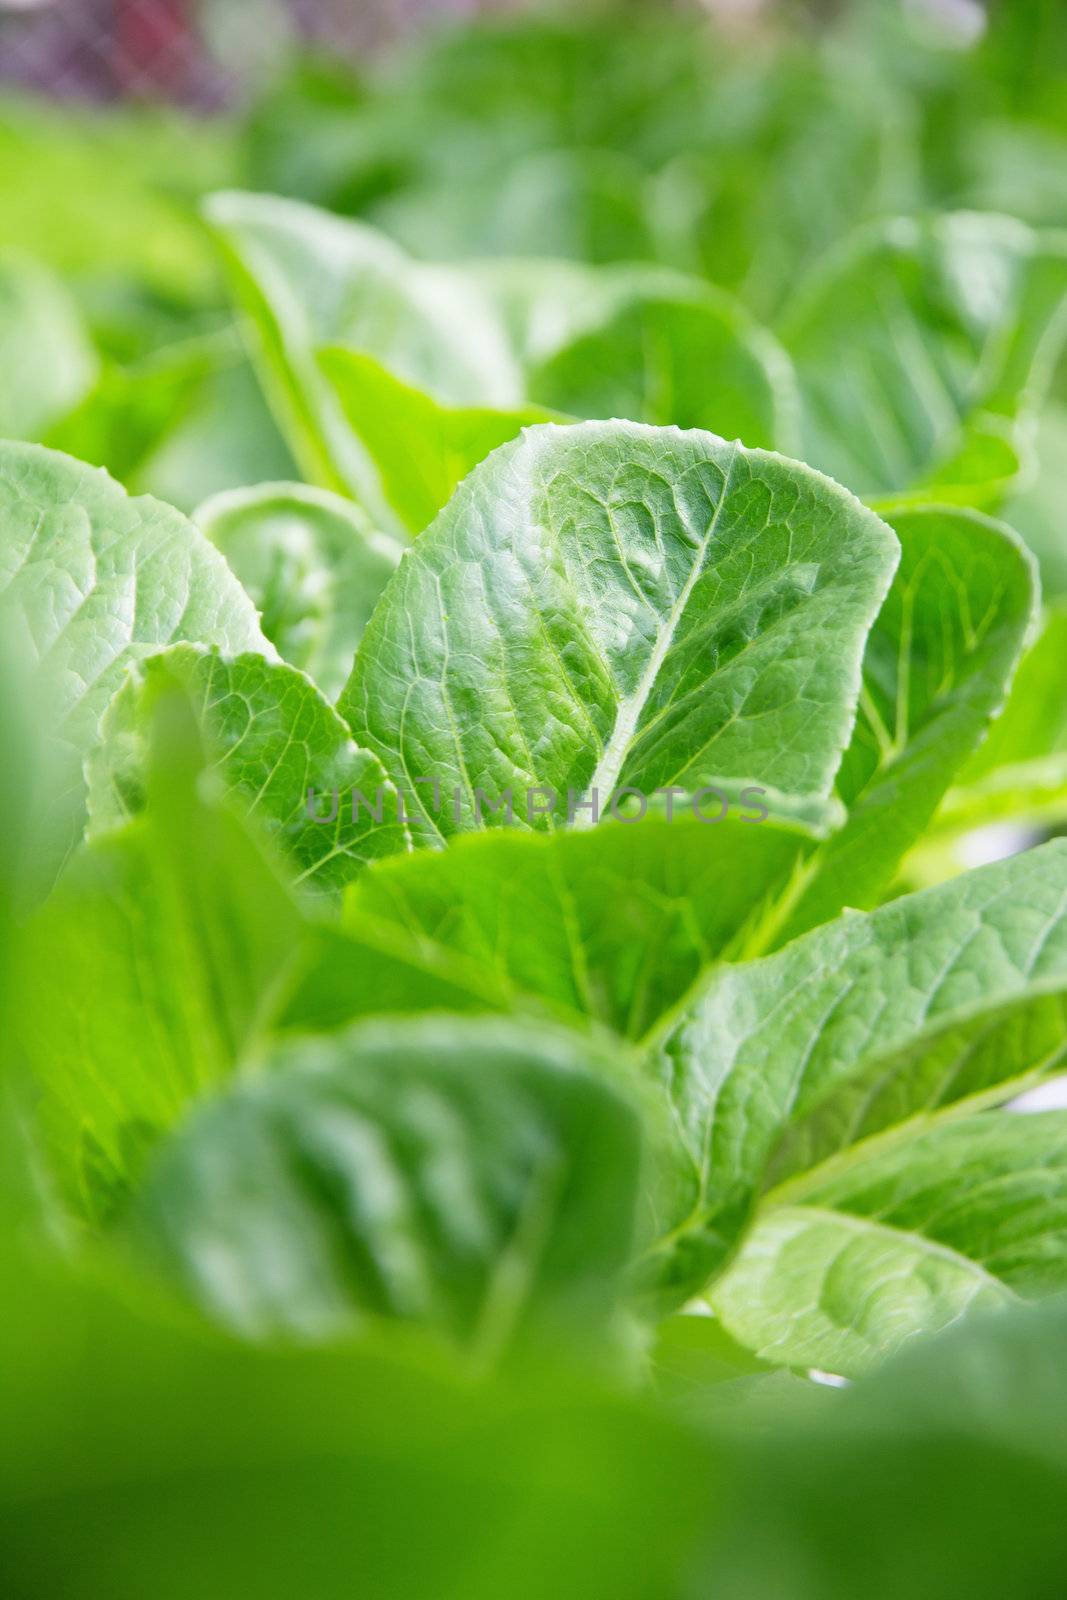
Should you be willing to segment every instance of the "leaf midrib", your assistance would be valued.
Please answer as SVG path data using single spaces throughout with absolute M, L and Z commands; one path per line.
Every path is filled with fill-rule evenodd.
M 615 725 L 589 783 L 590 792 L 600 794 L 613 793 L 637 729 L 641 715 L 649 699 L 695 587 L 703 573 L 706 560 L 724 508 L 730 495 L 734 470 L 741 447 L 734 443 L 725 471 L 719 498 L 706 533 L 694 557 L 690 572 L 656 640 L 638 684 L 632 694 L 619 700 Z M 590 827 L 593 818 L 581 816 L 573 825 L 577 827 Z
M 901 1122 L 849 1145 L 765 1191 L 761 1205 L 780 1206 L 806 1205 L 803 1197 L 880 1155 L 967 1116 L 995 1109 L 1045 1080 L 1052 1068 L 1067 1050 L 1067 1044 L 1061 1044 L 1026 1071 L 980 1092 L 952 1102 L 934 1111 L 921 1111 Z

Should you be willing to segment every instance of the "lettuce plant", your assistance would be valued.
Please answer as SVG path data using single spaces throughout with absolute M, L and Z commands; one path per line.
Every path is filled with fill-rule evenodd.
M 708 46 L 701 27 L 645 18 L 479 23 L 362 83 L 305 65 L 233 129 L 197 127 L 186 150 L 130 113 L 99 125 L 0 108 L 0 199 L 35 140 L 54 209 L 0 206 L 0 739 L 0 1028 L 8 1044 L 0 1098 L 0 1370 L 0 1539 L 26 1595 L 339 1594 L 489 1596 L 687 1600 L 707 1587 L 755 1596 L 1052 1593 L 1063 1560 L 1062 1307 L 1031 1305 L 1067 1291 L 1067 1114 L 1044 1094 L 1067 1067 L 1067 733 L 1062 706 L 1063 544 L 1055 495 L 1067 290 L 1060 179 L 1067 129 L 1051 23 L 1041 72 L 1019 70 L 1025 32 L 1005 8 L 970 52 L 871 6 L 819 40 Z M 85 170 L 126 151 L 122 180 L 87 218 Z
M 532 428 L 480 465 L 389 574 L 336 705 L 257 630 L 253 608 L 195 526 L 35 447 L 6 446 L 8 496 L 31 533 L 3 603 L 36 647 L 43 693 L 67 709 L 56 733 L 84 758 L 85 789 L 67 792 L 67 827 L 86 815 L 90 836 L 26 931 L 21 1036 L 41 1091 L 40 1134 L 68 1208 L 173 1274 L 213 1311 L 244 1328 L 314 1330 L 374 1314 L 429 1321 L 456 1338 L 475 1338 L 516 1249 L 526 1287 L 505 1321 L 516 1332 L 551 1260 L 566 1261 L 579 1300 L 584 1273 L 613 1274 L 615 1307 L 646 1323 L 702 1295 L 730 1333 L 765 1359 L 854 1373 L 908 1335 L 1060 1282 L 1059 1112 L 1020 1121 L 987 1113 L 1057 1068 L 1062 855 L 1057 844 L 863 915 L 842 906 L 874 904 L 994 716 L 1033 622 L 1034 568 L 1009 531 L 972 511 L 910 508 L 888 523 L 812 469 L 696 431 L 594 423 Z M 645 1130 L 642 1175 L 612 1201 L 608 1152 L 587 1158 L 603 1181 L 589 1199 L 615 1218 L 615 1243 L 583 1268 L 569 1233 L 579 1201 L 558 1191 L 576 1149 L 626 1106 Z M 509 1080 L 492 1016 L 523 1018 L 527 1041 L 570 1032 L 571 1073 L 590 1082 L 582 1132 L 549 1120 L 532 1080 L 512 1111 L 478 1096 Z M 994 1176 L 960 1211 L 940 1186 L 945 1166 Z M 70 694 L 101 654 L 93 614 L 109 617 L 107 666 L 89 700 Z M 473 1300 L 463 1319 L 450 1293 L 469 1270 Z M 326 541 L 309 558 L 347 583 Z M 531 816 L 513 805 L 532 785 L 545 797 Z M 373 548 L 357 520 L 344 555 Z M 693 800 L 725 797 L 709 818 Z

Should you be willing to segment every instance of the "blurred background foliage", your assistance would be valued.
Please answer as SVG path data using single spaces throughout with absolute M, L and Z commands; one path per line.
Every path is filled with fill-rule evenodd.
M 1060 227 L 1067 215 L 1067 51 L 1058 1 L 854 0 L 850 3 L 677 3 L 647 0 L 540 9 L 507 4 L 251 0 L 25 3 L 0 9 L 0 196 L 1 308 L 0 355 L 17 366 L 43 324 L 74 347 L 60 392 L 43 392 L 47 374 L 31 374 L 1 422 L 7 435 L 38 438 L 107 466 L 126 482 L 192 507 L 209 492 L 293 473 L 247 371 L 198 201 L 206 192 L 229 186 L 291 196 L 377 225 L 422 260 L 519 256 L 656 263 L 709 278 L 774 326 L 813 260 L 864 219 L 935 209 L 1005 210 L 1030 224 Z M 1050 544 L 1046 480 L 1017 514 L 1035 545 Z M 1055 401 L 1033 445 L 1053 466 L 1060 453 L 1065 418 Z M 58 275 L 52 290 L 17 273 L 26 254 Z M 1063 553 L 1049 548 L 1046 577 L 1058 588 L 1067 574 Z

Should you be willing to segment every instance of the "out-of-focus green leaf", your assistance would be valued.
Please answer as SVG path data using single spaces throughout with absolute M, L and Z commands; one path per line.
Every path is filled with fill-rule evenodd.
M 96 1221 L 106 1217 L 140 1169 L 153 1143 L 203 1094 L 230 1076 L 257 1039 L 286 975 L 298 958 L 304 926 L 295 905 L 254 841 L 225 807 L 197 796 L 203 759 L 190 705 L 178 691 L 160 699 L 153 728 L 146 814 L 84 847 L 73 857 L 56 890 L 23 932 L 18 958 L 17 1034 L 40 1094 L 40 1116 L 51 1167 L 65 1198 L 74 1210 Z
M 661 253 L 674 264 L 699 273 L 738 294 L 760 316 L 775 318 L 803 273 L 848 230 L 862 221 L 913 206 L 920 186 L 915 160 L 915 120 L 910 106 L 858 51 L 846 56 L 832 47 L 807 50 L 787 43 L 778 52 L 741 47 L 732 60 L 720 46 L 715 55 L 725 68 L 704 94 L 698 136 L 681 141 L 678 156 L 660 172 L 654 203 Z
M 176 505 L 191 516 L 198 505 L 214 494 L 292 475 L 294 461 L 266 405 L 253 370 L 247 360 L 228 360 L 209 371 L 190 397 L 190 404 L 155 441 L 130 478 L 133 491 L 151 493 Z
M 956 447 L 934 467 L 918 487 L 884 496 L 874 495 L 867 497 L 867 503 L 884 515 L 895 509 L 921 508 L 932 503 L 937 505 L 997 509 L 1029 470 L 1029 422 L 1020 423 L 988 413 L 967 420 L 958 436 Z
M 178 645 L 152 657 L 129 673 L 101 722 L 100 742 L 87 759 L 89 830 L 103 833 L 141 812 L 146 804 L 149 737 L 158 699 L 180 684 L 197 719 L 209 763 L 235 808 L 255 817 L 262 831 L 293 869 L 293 881 L 325 895 L 336 895 L 367 862 L 409 847 L 408 829 L 397 814 L 396 798 L 377 759 L 356 747 L 344 723 L 303 672 L 255 653 L 227 657 L 214 650 Z M 351 803 L 356 792 L 367 797 L 365 806 Z
M 404 546 L 387 535 L 376 532 L 353 501 L 297 483 L 264 483 L 253 488 L 224 492 L 201 505 L 193 519 L 221 552 L 258 608 L 263 631 L 285 659 L 308 673 L 332 701 L 349 676 L 357 644 L 382 589 L 397 565 Z
M 37 787 L 37 736 L 32 695 L 27 693 L 26 673 L 5 641 L 0 641 L 0 746 L 6 754 L 0 768 L 0 1039 L 0 1140 L 6 1140 L 4 1107 L 9 1073 L 14 1064 L 9 1009 L 9 986 L 17 934 L 23 858 L 34 830 L 34 800 Z M 2 1208 L 4 1184 L 0 1181 L 0 1204 Z
M 82 404 L 49 431 L 44 443 L 93 464 L 102 466 L 134 493 L 151 493 L 188 512 L 211 494 L 293 472 L 293 462 L 269 413 L 251 367 L 231 329 L 170 344 L 126 366 L 107 364 Z
M 536 12 L 507 16 L 483 15 L 459 27 L 415 37 L 381 78 L 386 93 L 403 98 L 404 110 L 421 103 L 436 118 L 450 112 L 476 130 L 491 124 L 527 133 L 526 147 L 629 148 L 632 154 L 654 162 L 672 147 L 669 136 L 682 146 L 693 133 L 693 118 L 706 99 L 709 66 L 725 58 L 724 42 L 699 18 L 629 12 L 624 26 L 611 6 L 594 5 L 579 12 Z M 666 142 L 648 146 L 657 136 Z M 597 96 L 596 86 L 609 89 Z
M 876 1600 L 895 1600 L 903 1593 L 937 1595 L 940 1600 L 996 1600 L 1006 1592 L 1054 1595 L 1066 1547 L 1060 1508 L 1067 1483 L 1063 1424 L 1065 1396 L 1062 1345 L 1067 1320 L 1062 1306 L 1001 1312 L 920 1346 L 820 1409 L 747 1440 L 748 1449 L 734 1453 L 731 1507 L 708 1563 L 712 1581 L 723 1593 L 791 1600 L 843 1600 L 859 1592 Z
M 1067 815 L 1067 702 L 1063 690 L 1064 663 L 1067 658 L 1067 606 L 1061 601 L 1047 610 L 1039 636 L 1021 661 L 1006 707 L 979 749 L 961 771 L 938 814 L 934 830 L 951 836 L 996 821 L 1058 820 Z
M 310 1580 L 327 1600 L 349 1594 L 353 1569 L 370 1600 L 432 1592 L 449 1600 L 496 1600 L 503 1587 L 518 1600 L 610 1594 L 620 1600 L 682 1600 L 704 1590 L 797 1600 L 897 1599 L 904 1592 L 955 1600 L 999 1600 L 1005 1593 L 1054 1594 L 1065 1553 L 1062 1508 L 1067 1479 L 1064 1439 L 1063 1307 L 1009 1312 L 953 1332 L 818 1407 L 787 1407 L 774 1427 L 699 1430 L 632 1397 L 619 1397 L 584 1375 L 530 1373 L 473 1384 L 440 1350 L 399 1331 L 323 1349 L 252 1347 L 178 1321 L 124 1281 L 76 1277 L 19 1257 L 1 1262 L 8 1313 L 0 1324 L 2 1370 L 18 1376 L 0 1391 L 0 1536 L 20 1600 L 48 1600 L 75 1572 L 89 1600 L 138 1600 L 148 1590 L 166 1600 L 226 1600 L 243 1581 L 271 1600 Z
M 404 384 L 421 389 L 445 406 L 507 409 L 521 403 L 521 382 L 514 357 L 485 297 L 460 272 L 416 263 L 374 230 L 289 201 L 243 193 L 214 195 L 207 212 L 225 247 L 239 293 L 253 319 L 268 392 L 305 474 L 329 487 L 353 494 L 378 526 L 391 532 L 404 521 L 391 503 L 372 444 L 353 431 L 317 360 L 319 350 L 342 343 L 384 367 Z
M 712 1315 L 692 1312 L 668 1317 L 658 1328 L 652 1354 L 653 1374 L 658 1387 L 669 1397 L 677 1399 L 682 1405 L 704 1402 L 708 1388 L 769 1372 L 774 1370 L 728 1334 L 720 1321 Z
M 897 218 L 866 227 L 835 249 L 799 292 L 779 331 L 798 368 L 802 403 L 802 456 L 857 492 L 875 498 L 923 488 L 931 499 L 963 499 L 977 471 L 1000 491 L 1009 462 L 994 419 L 1013 419 L 1039 396 L 1067 327 L 1062 311 L 1067 290 L 1067 245 L 1063 236 L 1038 234 L 1010 217 L 961 213 L 914 220 Z M 972 486 L 978 504 L 991 497 L 980 481 Z
M 229 1600 L 246 1583 L 264 1600 L 286 1600 L 305 1583 L 323 1600 L 351 1596 L 354 1573 L 365 1600 L 431 1595 L 445 1599 L 582 1600 L 601 1592 L 620 1600 L 682 1599 L 704 1557 L 708 1530 L 720 1502 L 717 1450 L 689 1426 L 582 1373 L 539 1373 L 475 1383 L 437 1346 L 393 1326 L 387 1335 L 315 1349 L 256 1347 L 178 1320 L 128 1282 L 82 1281 L 5 1254 L 0 1287 L 8 1310 L 0 1326 L 0 1535 L 12 1597 L 42 1600 L 77 1578 L 85 1599 Z
M 80 110 L 68 105 L 60 109 L 43 101 L 6 99 L 0 111 L 0 245 L 28 251 L 74 281 L 87 302 L 106 287 L 136 283 L 182 306 L 198 305 L 214 293 L 215 272 L 209 238 L 195 212 L 196 194 L 231 181 L 231 139 L 221 125 L 151 110 Z
M 603 1079 L 609 1070 L 590 1041 L 498 1021 L 438 1017 L 368 1024 L 348 1033 L 287 1045 L 261 1062 L 259 1073 L 194 1116 L 162 1149 L 126 1220 L 137 1245 L 184 1285 L 205 1308 L 248 1335 L 334 1336 L 372 1315 L 434 1326 L 487 1363 L 548 1318 L 586 1339 L 603 1336 L 633 1244 L 641 1129 L 636 1113 Z
M 126 365 L 110 361 L 101 367 L 96 382 L 78 405 L 51 428 L 44 443 L 90 464 L 104 467 L 128 488 L 140 465 L 170 430 L 184 421 L 201 388 L 220 361 L 236 358 L 237 353 L 226 336 L 213 335 L 184 339 Z
M 55 421 L 77 405 L 93 381 L 97 361 L 75 303 L 52 273 L 29 258 L 0 256 L 0 437 L 40 441 Z
M 402 381 L 424 388 L 446 404 L 508 404 L 521 397 L 519 373 L 503 332 L 487 318 L 485 295 L 457 269 L 428 265 L 412 258 L 375 229 L 280 197 L 240 193 L 217 193 L 207 204 L 207 215 L 258 304 L 262 298 L 300 377 L 315 349 L 340 343 L 386 364 Z
M 1005 508 L 1004 516 L 1021 535 L 1037 557 L 1041 569 L 1042 591 L 1047 601 L 1058 600 L 1067 595 L 1067 518 L 1063 512 L 1067 501 L 1067 404 L 1051 400 L 1035 420 L 1032 444 L 1033 460 L 1030 473 L 1018 486 Z
M 959 152 L 966 168 L 960 184 L 968 204 L 982 209 L 1006 212 L 1034 226 L 1061 227 L 1067 208 L 1067 181 L 1064 170 L 1067 159 L 1067 140 L 1063 133 L 1033 124 L 999 118 L 983 121 L 967 118 Z
M 410 174 L 406 151 L 386 146 L 382 123 L 393 129 L 390 104 L 372 96 L 349 62 L 315 55 L 287 61 L 248 109 L 243 124 L 244 163 L 249 186 L 259 192 L 284 195 L 316 204 L 340 214 L 358 215 L 377 193 L 388 192 Z
M 826 796 L 852 727 L 864 639 L 897 563 L 897 542 L 889 529 L 837 486 L 797 464 L 700 433 L 616 423 L 531 429 L 476 470 L 405 557 L 368 626 L 339 706 L 360 744 L 378 754 L 392 779 L 413 793 L 417 778 L 436 779 L 460 801 L 432 824 L 440 838 L 488 821 L 478 796 L 548 787 L 556 796 L 538 825 L 569 816 L 569 792 L 596 791 L 601 811 L 614 791 L 672 786 L 686 793 L 724 776 L 804 796 Z
M 450 181 L 437 178 L 425 185 L 409 188 L 370 206 L 371 219 L 405 247 L 430 259 L 461 260 L 472 256 L 561 260 L 599 264 L 655 258 L 655 250 L 646 179 L 640 167 L 618 151 L 601 148 L 535 151 L 509 163 L 505 172 L 491 162 L 478 179 L 457 172 Z
M 863 908 L 875 905 L 898 863 L 929 822 L 941 798 L 1003 704 L 1018 657 L 1035 623 L 1036 585 L 1032 562 L 1010 529 L 974 512 L 927 507 L 886 514 L 901 543 L 901 562 L 884 606 L 868 638 L 860 709 L 851 744 L 837 776 L 836 789 L 849 811 L 847 822 L 808 864 L 808 884 L 798 893 L 782 941 L 834 916 L 845 904 Z
M 1037 126 L 1067 131 L 1062 92 L 1067 84 L 1067 42 L 1064 37 L 1062 12 L 1055 0 L 1035 0 L 1024 12 L 1000 0 L 989 9 L 986 25 L 967 64 L 969 68 L 963 83 L 964 91 L 980 98 L 981 104 Z
M 617 267 L 596 272 L 552 264 L 549 271 L 508 263 L 484 273 L 485 280 L 497 290 L 514 323 L 521 308 L 520 337 L 529 396 L 559 411 L 585 418 L 620 417 L 651 424 L 699 427 L 748 444 L 796 453 L 796 386 L 789 359 L 775 339 L 729 296 L 695 280 L 660 269 Z

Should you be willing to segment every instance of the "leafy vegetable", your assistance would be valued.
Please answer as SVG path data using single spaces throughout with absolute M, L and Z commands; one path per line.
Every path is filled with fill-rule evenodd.
M 595 791 L 602 805 L 615 790 L 696 789 L 718 777 L 757 780 L 794 794 L 827 794 L 856 703 L 861 645 L 896 563 L 895 541 L 888 528 L 835 486 L 793 464 L 698 433 L 592 423 L 571 429 L 532 430 L 479 469 L 405 559 L 371 620 L 339 707 L 359 741 L 411 792 L 418 778 L 435 777 L 459 798 L 429 827 L 440 838 L 477 824 L 482 808 L 510 789 L 549 789 L 545 817 L 576 815 L 571 797 Z M 416 637 L 408 624 L 413 612 L 424 620 Z
M 1019 654 L 1032 628 L 1035 599 L 1033 565 L 1009 529 L 973 512 L 925 507 L 890 515 L 901 546 L 901 562 L 887 600 L 869 636 L 859 713 L 851 744 L 838 773 L 836 789 L 849 808 L 848 822 L 809 866 L 809 881 L 799 893 L 788 924 L 788 936 L 828 919 L 845 905 L 875 905 L 899 860 L 929 822 L 938 803 L 1001 706 Z
M 389 492 L 412 492 L 397 476 L 390 428 L 379 434 L 379 405 L 404 406 L 405 392 L 389 379 L 429 392 L 440 406 L 509 409 L 519 406 L 520 384 L 516 364 L 502 332 L 475 288 L 458 273 L 411 262 L 389 241 L 370 230 L 291 203 L 249 195 L 214 196 L 208 215 L 224 238 L 240 292 L 255 321 L 271 395 L 303 469 L 327 487 L 354 493 L 377 525 L 391 530 L 404 526 L 407 507 L 392 505 Z M 349 345 L 366 360 L 346 370 L 344 395 L 350 414 L 369 413 L 370 440 L 352 430 L 317 363 L 318 352 L 338 343 Z M 442 436 L 436 452 L 452 460 L 457 479 L 476 457 L 457 455 L 464 430 L 475 435 L 475 420 L 437 415 L 418 393 L 406 397 L 414 409 L 404 424 L 416 427 L 430 414 Z M 520 412 L 512 419 L 511 437 L 526 419 Z M 375 452 L 385 446 L 384 464 Z
M 683 139 L 673 160 L 658 173 L 656 211 L 664 247 L 671 259 L 734 291 L 761 316 L 776 317 L 796 284 L 798 270 L 810 268 L 859 220 L 885 216 L 909 204 L 914 194 L 912 130 L 908 108 L 894 102 L 859 50 L 843 72 L 839 61 L 813 59 L 788 46 L 777 59 L 741 49 L 730 63 L 724 92 L 702 112 L 707 129 L 702 147 Z
M 154 757 L 148 768 L 149 810 L 125 828 L 105 835 L 75 857 L 49 901 L 28 924 L 19 954 L 17 1022 L 21 1044 L 44 1097 L 42 1109 L 54 1172 L 74 1209 L 100 1220 L 111 1213 L 154 1142 L 199 1096 L 231 1075 L 266 1023 L 274 994 L 297 959 L 303 930 L 295 903 L 258 848 L 224 806 L 197 798 L 196 783 L 203 759 L 189 704 L 178 690 L 160 697 L 153 729 Z
M 243 484 L 292 473 L 293 462 L 272 420 L 233 328 L 179 339 L 125 364 L 106 362 L 94 387 L 75 408 L 45 432 L 43 443 L 87 461 L 103 465 L 131 491 L 153 493 L 189 513 L 206 496 Z
M 714 1291 L 713 1304 L 728 1328 L 762 1355 L 796 1365 L 828 1363 L 833 1371 L 856 1372 L 910 1336 L 948 1326 L 967 1310 L 1010 1305 L 1017 1291 L 1058 1290 L 1067 1286 L 1067 1174 L 1064 1170 L 1064 1113 L 1052 1112 L 1027 1116 L 986 1115 L 960 1118 L 920 1133 L 905 1146 L 874 1151 L 867 1159 L 787 1184 L 755 1226 L 737 1261 Z
M 146 736 L 157 699 L 179 683 L 193 705 L 209 754 L 229 794 L 258 819 L 294 868 L 296 884 L 306 883 L 324 892 L 341 888 L 363 863 L 408 846 L 408 833 L 390 788 L 390 813 L 385 810 L 385 773 L 375 758 L 355 748 L 345 725 L 305 676 L 293 668 L 255 654 L 230 657 L 178 645 L 151 658 L 140 672 L 131 672 L 112 701 L 101 728 L 101 742 L 88 759 L 90 826 L 104 831 L 143 809 L 145 797 Z M 356 793 L 367 796 L 365 805 L 352 804 Z
M 508 332 L 518 351 L 528 395 L 560 411 L 590 418 L 623 416 L 650 424 L 705 428 L 756 446 L 795 448 L 797 433 L 795 378 L 787 355 L 772 335 L 728 295 L 699 280 L 659 268 L 618 266 L 596 270 L 564 262 L 531 263 L 519 261 L 487 264 L 470 269 L 503 311 Z
M 357 940 L 390 926 L 428 961 L 467 962 L 480 981 L 498 985 L 502 1005 L 539 1001 L 559 1008 L 572 1019 L 592 1018 L 638 1041 L 676 1004 L 710 963 L 743 953 L 747 939 L 759 941 L 762 921 L 799 861 L 810 854 L 832 817 L 828 807 L 788 805 L 778 797 L 730 794 L 727 814 L 715 823 L 682 816 L 622 819 L 595 830 L 564 829 L 547 836 L 498 830 L 456 841 L 451 849 L 381 864 L 354 884 L 346 900 L 344 927 Z M 346 965 L 337 959 L 331 1002 L 341 1018 L 381 1005 L 354 959 Z M 310 975 L 308 992 L 293 1001 L 293 1017 L 325 998 L 321 972 Z M 421 1004 L 416 990 L 408 1006 Z
M 41 850 L 41 872 L 55 870 L 83 813 L 81 759 L 95 743 L 100 719 L 129 664 L 178 639 L 212 643 L 234 651 L 269 649 L 258 627 L 254 608 L 215 550 L 182 515 L 152 498 L 131 499 L 104 473 L 31 445 L 0 444 L 0 518 L 4 531 L 0 588 L 0 612 L 20 652 L 36 665 L 48 692 L 47 715 L 55 754 L 50 780 L 58 793 L 47 796 L 57 821 Z M 62 812 L 69 805 L 73 823 Z
M 1067 572 L 1060 530 L 1060 515 L 1064 486 L 1064 441 L 1067 436 L 1067 408 L 1053 400 L 1037 416 L 1031 441 L 1032 458 L 1029 472 L 1006 507 L 1004 515 L 1019 532 L 1038 559 L 1041 570 L 1043 593 L 1047 599 L 1061 598 L 1067 589 Z
M 5 100 L 0 112 L 0 881 L 0 1549 L 19 1597 L 318 1596 L 649 1600 L 1056 1596 L 1065 1562 L 1062 1329 L 1067 1279 L 1067 747 L 1062 700 L 1067 549 L 1058 494 L 1067 320 L 1067 31 L 1060 5 L 770 6 L 749 18 L 653 4 L 489 17 L 431 31 L 390 59 L 291 61 L 264 0 L 254 53 L 231 44 L 235 8 L 182 18 L 182 72 L 209 38 L 218 67 L 194 115 Z M 44 36 L 45 18 L 3 16 L 3 45 Z
M 1007 1101 L 1058 1069 L 1062 1059 L 1063 847 L 1057 842 L 864 915 L 851 913 L 798 940 L 777 955 L 714 975 L 705 993 L 663 1046 L 661 1065 L 702 1187 L 687 1236 L 669 1242 L 676 1258 L 664 1264 L 672 1279 L 713 1272 L 736 1242 L 759 1193 L 848 1150 L 857 1163 L 890 1142 L 904 1150 L 919 1127 Z M 863 1285 L 837 1309 L 837 1324 L 864 1310 Z
M 956 831 L 1007 818 L 1061 817 L 1067 805 L 1067 728 L 1060 688 L 1062 655 L 1067 645 L 1067 612 L 1061 603 L 1049 608 L 1039 635 L 1022 662 L 1008 704 L 990 736 L 959 775 L 957 785 L 947 797 L 938 821 L 949 830 Z
M 629 1257 L 639 1150 L 639 1127 L 634 1113 L 585 1067 L 593 1048 L 499 1024 L 432 1018 L 405 1027 L 379 1023 L 342 1036 L 292 1045 L 264 1064 L 261 1074 L 203 1112 L 164 1153 L 137 1200 L 135 1227 L 150 1248 L 171 1260 L 199 1298 L 243 1331 L 283 1330 L 321 1339 L 368 1313 L 430 1324 L 469 1344 L 478 1360 L 493 1359 L 537 1314 L 576 1317 L 593 1330 L 611 1306 L 611 1283 Z
M 513 439 L 524 424 L 546 420 L 550 413 L 530 407 L 517 412 L 477 407 L 443 406 L 419 390 L 403 383 L 370 357 L 343 347 L 325 347 L 319 357 L 319 365 L 353 433 L 367 445 L 378 470 L 389 505 L 398 513 L 404 527 L 413 534 L 429 524 L 460 482 L 489 452 Z M 418 439 L 418 452 L 412 453 L 410 440 Z M 358 480 L 352 479 L 353 492 L 359 492 Z
M 1067 291 L 1067 252 L 1063 238 L 1038 234 L 1007 217 L 955 214 L 922 221 L 900 218 L 869 227 L 839 248 L 800 292 L 783 325 L 783 338 L 798 367 L 802 391 L 802 456 L 866 496 L 890 496 L 919 489 L 927 498 L 982 505 L 996 499 L 1013 470 L 999 418 L 1011 420 L 1048 379 L 1066 326 L 1061 313 Z M 841 348 L 840 329 L 849 328 L 848 349 Z
M 226 492 L 204 503 L 195 514 L 196 522 L 222 553 L 260 611 L 263 631 L 285 659 L 308 673 L 331 700 L 343 686 L 357 645 L 377 598 L 400 558 L 404 547 L 387 535 L 375 532 L 353 502 L 301 484 L 265 484 L 252 489 Z
M 459 1600 L 491 1600 L 504 1583 L 520 1600 L 537 1600 L 547 1592 L 577 1597 L 606 1582 L 624 1600 L 674 1590 L 702 1557 L 709 1516 L 708 1473 L 718 1474 L 714 1447 L 683 1424 L 615 1390 L 593 1375 L 533 1371 L 528 1380 L 476 1382 L 422 1342 L 395 1333 L 300 1350 L 249 1346 L 181 1322 L 145 1292 L 131 1305 L 129 1278 L 61 1277 L 38 1261 L 3 1257 L 4 1293 L 12 1307 L 0 1330 L 3 1367 L 21 1380 L 3 1387 L 0 1443 L 0 1538 L 25 1587 L 45 1592 L 73 1567 L 85 1567 L 87 1593 L 131 1600 L 148 1586 L 171 1600 L 195 1591 L 220 1600 L 238 1572 L 279 1600 L 303 1572 L 324 1597 L 347 1595 L 356 1569 L 367 1594 L 389 1600 L 409 1587 Z M 62 1492 L 65 1503 L 97 1514 L 57 1517 L 53 1495 Z

